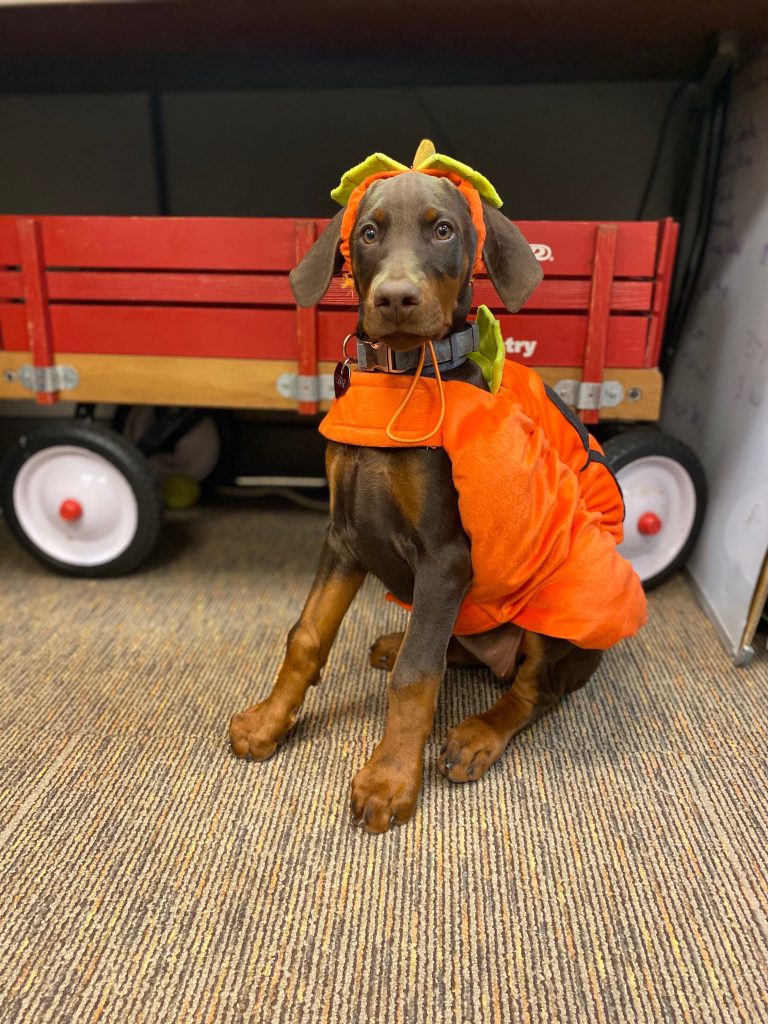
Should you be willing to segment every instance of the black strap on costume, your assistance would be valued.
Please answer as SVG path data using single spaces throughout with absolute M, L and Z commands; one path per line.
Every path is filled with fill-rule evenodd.
M 585 426 L 575 413 L 550 386 L 545 384 L 545 390 L 548 397 L 578 434 L 584 448 L 587 458 L 579 472 L 583 472 L 591 463 L 595 462 L 605 467 L 611 475 L 619 493 L 625 513 L 623 494 L 619 483 L 613 471 L 604 454 L 591 448 L 589 442 L 590 436 Z

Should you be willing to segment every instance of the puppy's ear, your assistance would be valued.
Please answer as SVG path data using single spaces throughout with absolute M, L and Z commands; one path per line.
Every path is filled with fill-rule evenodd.
M 335 216 L 296 268 L 291 271 L 289 278 L 291 288 L 298 304 L 305 307 L 314 305 L 324 296 L 330 285 L 333 276 L 341 270 L 343 260 L 339 249 L 341 224 L 345 210 L 341 209 Z
M 528 243 L 520 231 L 498 209 L 483 201 L 483 211 L 486 230 L 486 238 L 483 250 L 483 260 L 496 290 L 509 312 L 516 312 L 523 304 L 542 280 L 543 273 Z

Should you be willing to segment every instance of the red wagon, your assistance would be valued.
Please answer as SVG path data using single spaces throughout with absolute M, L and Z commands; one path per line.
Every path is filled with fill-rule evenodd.
M 78 422 L 27 434 L 6 458 L 0 479 L 0 499 L 15 535 L 51 568 L 83 575 L 104 575 L 136 567 L 154 545 L 161 518 L 144 456 L 153 443 L 167 443 L 200 417 L 199 409 L 234 408 L 294 410 L 301 416 L 323 411 L 332 395 L 332 375 L 345 335 L 355 329 L 355 296 L 335 283 L 318 308 L 297 309 L 289 288 L 287 275 L 328 221 L 277 219 L 0 216 L 0 398 L 36 397 L 38 402 L 113 403 L 134 407 L 173 407 L 175 418 L 155 426 L 155 438 L 137 447 L 121 435 Z M 653 422 L 659 417 L 662 383 L 658 362 L 676 246 L 677 224 L 662 222 L 519 222 L 545 272 L 544 281 L 517 315 L 506 314 L 489 280 L 476 281 L 475 300 L 493 309 L 500 319 L 509 358 L 530 363 L 587 424 Z M 606 448 L 624 490 L 627 510 L 624 550 L 650 585 L 678 567 L 693 541 L 702 513 L 702 481 L 694 455 L 660 431 L 631 429 L 616 433 Z

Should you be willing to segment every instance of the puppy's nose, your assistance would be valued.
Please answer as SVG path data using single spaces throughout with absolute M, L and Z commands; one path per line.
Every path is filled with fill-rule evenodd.
M 381 282 L 377 287 L 374 294 L 374 305 L 386 314 L 394 314 L 397 319 L 401 319 L 409 315 L 415 307 L 421 303 L 421 294 L 417 285 L 407 278 L 392 278 Z

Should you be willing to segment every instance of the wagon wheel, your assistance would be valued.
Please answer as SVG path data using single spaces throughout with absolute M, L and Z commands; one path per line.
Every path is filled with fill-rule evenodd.
M 707 493 L 705 476 L 699 459 L 688 446 L 658 430 L 650 429 L 632 429 L 611 438 L 604 445 L 605 454 L 622 490 L 625 506 L 624 539 L 618 551 L 633 564 L 647 591 L 654 588 L 684 565 L 699 535 L 705 510 Z
M 97 426 L 77 423 L 45 426 L 21 438 L 0 467 L 0 502 L 11 530 L 21 544 L 46 566 L 68 576 L 101 577 L 124 574 L 136 568 L 152 550 L 159 534 L 162 512 L 156 482 L 137 448 L 112 431 Z

